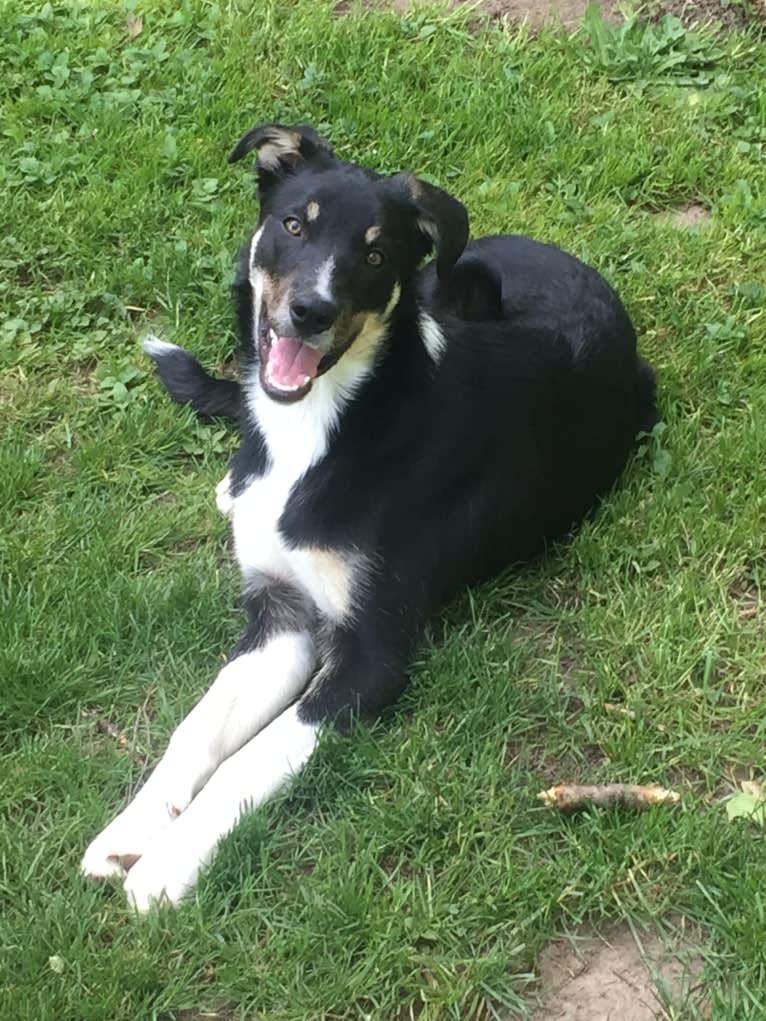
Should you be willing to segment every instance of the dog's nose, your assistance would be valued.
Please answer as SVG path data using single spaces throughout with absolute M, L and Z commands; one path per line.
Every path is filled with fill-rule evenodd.
M 315 296 L 297 299 L 290 304 L 290 314 L 294 326 L 303 333 L 319 333 L 329 328 L 336 319 L 338 312 L 337 306 L 331 301 Z

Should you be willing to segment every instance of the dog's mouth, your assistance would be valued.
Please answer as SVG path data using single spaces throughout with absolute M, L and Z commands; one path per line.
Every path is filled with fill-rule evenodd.
M 259 355 L 261 384 L 266 393 L 275 400 L 290 402 L 300 400 L 309 392 L 315 378 L 319 375 L 324 353 L 312 342 L 314 338 L 303 339 L 298 337 L 278 335 L 263 315 L 259 337 Z

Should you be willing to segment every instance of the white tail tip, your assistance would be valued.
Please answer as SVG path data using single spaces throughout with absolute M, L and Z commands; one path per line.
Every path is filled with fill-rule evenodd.
M 177 345 L 162 340 L 150 334 L 143 342 L 143 350 L 150 356 L 154 358 L 162 357 L 175 352 L 180 352 L 184 350 Z

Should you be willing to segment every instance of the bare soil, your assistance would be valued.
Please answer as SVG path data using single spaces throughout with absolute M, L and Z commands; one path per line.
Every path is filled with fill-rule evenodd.
M 663 1021 L 670 1017 L 710 1017 L 710 1007 L 702 985 L 703 959 L 691 941 L 676 934 L 671 940 L 655 930 L 646 929 L 636 932 L 636 938 L 625 924 L 604 935 L 588 935 L 574 942 L 555 942 L 544 948 L 537 965 L 539 980 L 539 1007 L 531 1014 L 531 1021 Z
M 666 14 L 678 16 L 687 25 L 700 24 L 713 21 L 728 29 L 740 29 L 754 22 L 766 23 L 766 0 L 751 0 L 750 5 L 738 4 L 723 5 L 722 0 L 649 0 L 647 7 L 649 17 L 656 19 Z M 477 8 L 474 0 L 467 0 L 476 11 L 492 18 L 507 18 L 518 23 L 525 22 L 534 30 L 548 23 L 560 23 L 570 30 L 577 28 L 591 0 L 484 0 Z M 412 5 L 412 0 L 361 0 L 363 7 L 386 7 L 404 14 Z M 605 19 L 618 23 L 624 20 L 620 8 L 625 0 L 601 0 L 602 12 Z M 346 13 L 355 6 L 355 0 L 340 0 L 335 9 L 338 14 Z M 464 0 L 444 0 L 445 5 L 455 7 L 466 6 Z
M 487 15 L 494 18 L 506 17 L 514 21 L 527 23 L 531 28 L 536 29 L 549 22 L 559 22 L 567 28 L 574 30 L 579 24 L 589 4 L 589 0 L 485 0 L 479 9 Z M 602 5 L 602 14 L 606 20 L 618 22 L 622 20 L 618 3 L 611 0 L 603 0 Z M 461 6 L 460 2 L 455 2 L 453 6 Z
M 669 1017 L 710 1017 L 710 1006 L 702 986 L 703 958 L 690 938 L 677 934 L 671 939 L 652 929 L 638 930 L 635 937 L 627 925 L 621 925 L 605 935 L 588 935 L 574 942 L 556 942 L 545 948 L 538 961 L 539 989 L 539 1007 L 531 1014 L 531 1021 L 663 1021 Z
M 669 210 L 663 210 L 653 215 L 658 222 L 668 223 L 681 229 L 686 228 L 697 228 L 709 222 L 712 217 L 710 211 L 704 206 L 698 203 L 691 202 Z

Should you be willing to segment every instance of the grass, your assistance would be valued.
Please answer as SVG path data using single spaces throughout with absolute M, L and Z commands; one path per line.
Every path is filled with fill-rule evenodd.
M 0 228 L 0 661 L 3 758 L 0 764 L 0 1016 L 20 1021 L 251 1019 L 486 1019 L 525 1015 L 535 957 L 545 942 L 584 923 L 684 916 L 699 927 L 716 1021 L 762 1019 L 766 1014 L 766 843 L 756 824 L 728 822 L 720 797 L 745 775 L 762 776 L 766 735 L 766 486 L 766 169 L 766 44 L 745 36 L 723 39 L 660 27 L 614 35 L 591 24 L 591 39 L 476 25 L 472 15 L 357 13 L 340 18 L 316 2 L 152 3 L 128 31 L 131 4 L 62 2 L 38 8 L 4 0 L 0 49 L 3 101 Z M 328 742 L 292 792 L 246 821 L 226 842 L 193 903 L 137 922 L 119 897 L 79 881 L 80 852 L 158 756 L 172 727 L 208 683 L 239 631 L 238 586 L 212 493 L 236 437 L 226 429 L 202 427 L 164 398 L 139 347 L 150 327 L 219 364 L 233 348 L 227 290 L 232 254 L 256 218 L 249 175 L 224 164 L 229 145 L 251 124 L 268 119 L 312 122 L 331 136 L 342 154 L 389 171 L 409 166 L 458 193 L 471 208 L 474 233 L 511 229 L 558 243 L 598 266 L 619 289 L 640 331 L 642 351 L 659 367 L 664 423 L 595 518 L 546 561 L 469 594 L 437 621 L 402 707 L 386 724 Z M 541 808 L 534 795 L 553 781 L 660 781 L 683 792 L 682 808 L 636 816 L 604 811 L 566 820 Z M 710 221 L 688 230 L 653 214 L 693 202 L 708 208 Z M 128 736 L 127 748 L 97 726 L 101 718 Z

